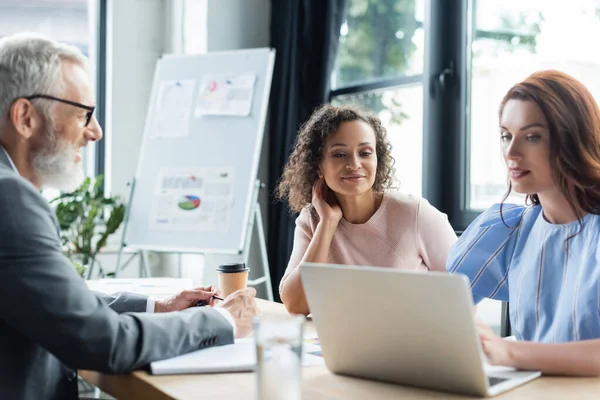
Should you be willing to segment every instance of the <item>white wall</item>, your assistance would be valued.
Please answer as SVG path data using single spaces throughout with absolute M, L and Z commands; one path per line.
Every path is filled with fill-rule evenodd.
M 207 51 L 216 51 L 270 46 L 269 45 L 270 7 L 270 0 L 208 0 L 208 10 L 207 26 L 208 30 L 207 41 Z

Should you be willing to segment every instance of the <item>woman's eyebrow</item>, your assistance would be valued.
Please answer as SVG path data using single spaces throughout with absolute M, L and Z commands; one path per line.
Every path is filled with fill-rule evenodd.
M 336 143 L 331 145 L 330 144 L 329 148 L 340 147 L 349 147 L 346 144 L 342 143 Z M 363 142 L 359 144 L 359 146 L 370 145 L 372 145 L 372 143 L 370 142 Z
M 519 127 L 519 131 L 523 131 L 534 127 L 538 127 L 542 128 L 547 129 L 547 126 L 544 124 L 539 122 L 535 122 L 524 126 L 520 128 Z M 502 125 L 500 125 L 500 128 L 503 130 L 510 131 L 509 129 Z

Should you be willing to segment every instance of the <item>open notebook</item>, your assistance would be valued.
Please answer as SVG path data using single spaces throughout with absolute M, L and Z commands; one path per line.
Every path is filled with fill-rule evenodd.
M 255 343 L 253 338 L 237 339 L 234 344 L 209 348 L 169 359 L 150 363 L 150 370 L 153 375 L 183 374 L 212 373 L 237 372 L 247 372 L 254 371 L 256 364 L 256 356 Z M 302 366 L 324 365 L 324 361 L 321 355 L 321 349 L 317 338 L 310 338 L 304 340 L 303 347 Z

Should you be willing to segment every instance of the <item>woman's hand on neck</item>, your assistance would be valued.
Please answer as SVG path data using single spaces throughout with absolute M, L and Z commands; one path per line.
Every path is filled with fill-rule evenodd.
M 371 188 L 369 191 L 357 196 L 349 196 L 336 193 L 335 196 L 342 210 L 343 216 L 345 220 L 353 224 L 364 224 L 373 216 L 378 209 L 383 199 L 383 195 L 375 193 Z

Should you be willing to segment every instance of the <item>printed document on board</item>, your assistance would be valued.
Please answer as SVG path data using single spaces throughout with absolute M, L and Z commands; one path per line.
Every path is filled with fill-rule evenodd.
M 159 82 L 157 92 L 157 98 L 155 103 L 155 107 L 150 109 L 153 111 L 154 124 L 150 132 L 152 138 L 163 138 L 184 137 L 189 135 L 189 123 L 193 105 L 195 80 L 183 80 L 181 81 L 165 81 Z
M 198 101 L 195 113 L 197 117 L 210 115 L 249 116 L 251 111 L 256 78 L 256 74 L 250 73 L 235 75 L 212 75 L 203 77 L 200 83 Z
M 151 230 L 170 231 L 223 232 L 229 232 L 232 211 L 234 184 L 234 167 L 172 168 L 162 168 L 157 176 L 153 196 L 149 225 Z

